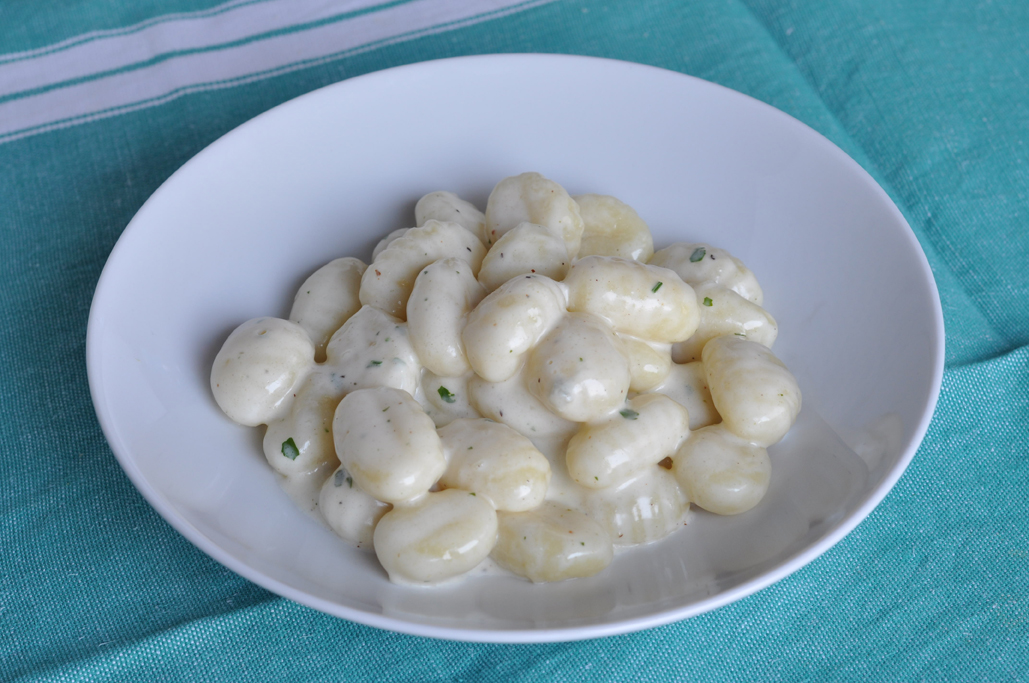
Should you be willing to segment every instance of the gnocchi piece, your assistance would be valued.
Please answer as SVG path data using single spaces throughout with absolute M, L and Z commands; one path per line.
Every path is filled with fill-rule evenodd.
M 430 220 L 437 220 L 443 222 L 452 222 L 460 225 L 484 242 L 485 216 L 479 209 L 469 202 L 461 199 L 455 194 L 447 191 L 436 191 L 423 196 L 417 203 L 415 207 L 416 226 L 423 226 Z
M 381 518 L 375 528 L 373 539 L 376 555 L 392 581 L 400 583 L 432 584 L 466 573 L 487 557 L 496 543 L 498 524 L 496 510 L 484 499 L 458 488 L 428 494 L 410 506 L 396 507 Z
M 379 254 L 387 248 L 392 242 L 401 237 L 410 229 L 408 228 L 399 228 L 389 233 L 386 237 L 379 241 L 373 250 L 372 259 L 373 261 L 378 258 Z
M 634 545 L 660 540 L 684 525 L 690 508 L 690 501 L 672 473 L 662 467 L 651 466 L 635 477 L 613 488 L 592 492 L 586 497 L 586 513 L 608 531 L 614 545 Z
M 583 425 L 568 444 L 566 455 L 567 471 L 575 482 L 589 489 L 601 489 L 621 484 L 673 454 L 689 433 L 689 417 L 685 408 L 663 394 L 640 394 L 629 401 L 625 408 L 603 422 Z
M 354 485 L 354 479 L 345 468 L 340 467 L 323 483 L 319 497 L 319 509 L 324 519 L 336 534 L 359 547 L 371 547 L 375 527 L 379 521 L 393 506 L 375 499 Z
M 631 207 L 612 196 L 590 194 L 575 196 L 584 224 L 584 230 L 578 255 L 578 259 L 590 255 L 615 256 L 646 263 L 654 253 L 652 237 L 648 226 Z
M 617 335 L 622 344 L 623 351 L 629 361 L 630 379 L 629 389 L 633 392 L 640 392 L 652 389 L 666 379 L 672 367 L 671 349 L 668 344 L 654 344 L 626 335 Z
M 766 447 L 779 441 L 788 432 L 801 408 L 802 397 L 796 380 L 783 363 L 763 345 L 733 336 L 724 336 L 711 339 L 703 349 L 703 361 L 713 401 L 727 429 L 741 438 Z
M 488 382 L 476 376 L 471 379 L 468 384 L 471 402 L 473 406 L 482 416 L 504 424 L 530 439 L 545 438 L 565 442 L 578 428 L 578 424 L 567 420 L 549 411 L 527 388 L 524 379 L 525 373 L 524 369 L 503 382 Z
M 704 345 L 715 336 L 731 335 L 759 343 L 770 348 L 777 337 L 777 322 L 764 309 L 742 297 L 735 292 L 719 285 L 704 284 L 696 286 L 695 292 L 700 305 L 700 323 L 694 335 L 687 340 L 674 345 L 671 353 L 676 363 L 688 363 L 700 360 Z
M 618 340 L 603 321 L 590 314 L 568 314 L 529 354 L 525 378 L 529 391 L 544 405 L 559 416 L 574 422 L 585 422 L 598 419 L 612 412 L 627 399 L 630 381 L 629 362 L 622 353 Z
M 758 504 L 767 491 L 770 479 L 771 465 L 766 449 L 735 436 L 723 425 L 713 425 L 694 432 L 673 457 L 673 472 L 692 502 L 710 512 L 722 515 L 735 515 L 748 511 Z
M 335 412 L 332 429 L 336 452 L 342 465 L 350 473 L 358 487 L 379 500 L 392 503 L 406 501 L 426 493 L 446 470 L 446 460 L 434 424 L 411 395 L 404 391 L 387 387 L 351 391 L 340 403 Z
M 545 335 L 552 329 L 565 314 L 566 299 L 560 286 L 549 278 L 539 275 L 529 275 L 513 279 L 488 295 L 469 315 L 462 337 L 469 362 L 475 373 L 489 382 L 501 382 L 515 374 L 523 363 L 525 354 Z
M 651 392 L 664 394 L 686 408 L 688 412 L 690 421 L 689 428 L 695 430 L 721 421 L 721 417 L 715 408 L 707 382 L 707 377 L 702 363 L 698 361 L 685 364 L 673 364 L 665 381 L 653 388 Z
M 289 319 L 303 327 L 315 346 L 315 360 L 322 363 L 325 358 L 325 347 L 332 334 L 342 326 L 361 306 L 358 296 L 361 278 L 367 266 L 360 259 L 345 257 L 330 262 L 307 278 L 295 296 Z
M 471 403 L 470 398 L 469 380 L 474 376 L 473 372 L 455 377 L 440 377 L 427 370 L 423 370 L 421 381 L 421 396 L 419 400 L 423 408 L 438 428 L 444 427 L 452 421 L 461 418 L 478 418 L 480 414 Z
M 255 426 L 268 423 L 284 416 L 289 410 L 295 388 L 314 367 L 314 346 L 305 330 L 295 323 L 271 317 L 251 319 L 237 327 L 224 342 L 215 359 L 210 380 L 212 392 L 218 405 L 229 418 L 242 425 Z
M 538 273 L 558 281 L 564 278 L 570 263 L 565 242 L 545 227 L 526 222 L 523 222 L 500 237 L 487 254 L 482 263 L 478 278 L 487 291 L 493 291 L 512 278 L 523 274 Z
M 333 373 L 332 378 L 340 382 L 347 391 L 383 386 L 393 387 L 414 394 L 418 388 L 421 366 L 410 339 L 407 325 L 372 306 L 364 306 L 345 323 L 331 338 L 326 348 L 326 365 Z
M 412 345 L 423 366 L 440 376 L 459 376 L 470 370 L 461 336 L 467 315 L 487 294 L 472 274 L 470 266 L 459 258 L 446 258 L 426 266 L 418 276 L 407 305 L 408 328 Z
M 524 173 L 500 181 L 491 192 L 486 209 L 486 244 L 494 244 L 507 232 L 523 222 L 528 222 L 543 226 L 560 235 L 566 244 L 568 256 L 574 260 L 578 252 L 584 228 L 578 205 L 559 184 L 544 177 L 538 173 Z
M 263 448 L 267 461 L 280 475 L 291 476 L 313 472 L 328 463 L 338 464 L 331 431 L 335 410 L 345 392 L 323 367 L 312 372 L 297 389 L 289 413 L 280 420 L 269 422 L 263 440 Z
M 551 475 L 550 464 L 546 457 L 535 448 L 531 441 L 506 425 L 482 418 L 456 420 L 438 431 L 449 464 L 439 482 L 442 487 L 460 489 L 475 493 L 488 501 L 498 510 L 517 512 L 533 509 L 543 502 Z
M 657 252 L 649 259 L 650 264 L 674 270 L 689 285 L 697 285 L 708 282 L 731 289 L 745 299 L 759 306 L 763 305 L 763 292 L 755 276 L 742 262 L 727 251 L 704 243 L 676 243 Z
M 404 318 L 409 297 L 418 275 L 426 266 L 440 259 L 452 257 L 461 259 L 470 265 L 473 275 L 477 275 L 486 250 L 477 238 L 457 223 L 429 220 L 424 226 L 409 229 L 401 236 L 392 241 L 382 250 L 363 274 L 359 296 L 362 304 L 374 306 L 395 317 Z
M 613 557 L 613 547 L 609 535 L 599 524 L 583 514 L 551 501 L 547 501 L 535 510 L 517 513 L 499 513 L 498 539 L 491 556 L 501 567 L 535 582 L 552 582 L 595 575 L 609 565 Z
M 693 289 L 672 271 L 616 257 L 589 256 L 574 263 L 565 279 L 569 294 L 569 310 L 592 313 L 604 319 L 618 332 L 655 342 L 670 343 L 687 340 L 696 331 L 700 320 L 699 308 Z

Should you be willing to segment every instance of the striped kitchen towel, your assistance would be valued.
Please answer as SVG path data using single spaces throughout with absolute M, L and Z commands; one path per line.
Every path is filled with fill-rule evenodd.
M 0 443 L 0 681 L 542 681 L 1029 681 L 1029 312 L 1029 1 L 903 0 L 271 0 L 0 0 Z M 875 176 L 905 214 L 934 268 L 946 319 L 947 367 L 937 412 L 917 456 L 889 496 L 855 531 L 810 566 L 746 599 L 682 623 L 598 641 L 526 646 L 469 645 L 387 633 L 325 615 L 273 595 L 230 572 L 197 550 L 160 518 L 130 484 L 106 444 L 91 405 L 84 360 L 86 322 L 94 286 L 116 240 L 139 207 L 177 168 L 219 136 L 277 104 L 345 78 L 411 62 L 491 52 L 553 52 L 618 58 L 681 71 L 742 91 L 786 111 L 829 137 Z

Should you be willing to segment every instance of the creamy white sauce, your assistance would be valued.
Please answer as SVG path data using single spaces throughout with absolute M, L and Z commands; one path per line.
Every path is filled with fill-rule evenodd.
M 396 229 L 380 242 L 368 267 L 354 259 L 338 259 L 312 275 L 297 294 L 291 322 L 267 318 L 247 322 L 228 338 L 212 370 L 212 390 L 225 413 L 245 425 L 269 424 L 264 450 L 289 496 L 302 510 L 359 547 L 374 550 L 393 582 L 419 586 L 446 584 L 463 576 L 513 572 L 534 581 L 555 581 L 595 574 L 630 545 L 658 541 L 687 523 L 691 501 L 723 514 L 739 514 L 757 503 L 767 487 L 769 464 L 764 448 L 784 436 L 800 410 L 800 393 L 791 374 L 769 351 L 778 330 L 754 275 L 729 253 L 706 244 L 678 244 L 654 253 L 648 227 L 634 210 L 610 196 L 582 195 L 581 206 L 554 182 L 532 172 L 498 182 L 484 212 L 449 192 L 430 193 L 417 203 L 415 228 Z
M 329 529 L 329 526 L 321 514 L 318 501 L 321 488 L 327 477 L 330 476 L 335 467 L 330 464 L 324 464 L 318 469 L 307 474 L 290 476 L 278 476 L 278 480 L 281 487 L 293 503 L 307 515 L 316 520 L 322 525 Z

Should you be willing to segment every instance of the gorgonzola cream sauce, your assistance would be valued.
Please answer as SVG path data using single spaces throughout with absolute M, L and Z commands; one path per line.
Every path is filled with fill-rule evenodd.
M 211 386 L 216 401 L 229 418 L 246 426 L 266 425 L 264 455 L 294 497 L 344 540 L 374 552 L 392 582 L 431 586 L 492 565 L 535 582 L 559 581 L 603 572 L 618 548 L 659 541 L 685 524 L 692 506 L 719 515 L 745 514 L 764 497 L 772 472 L 766 448 L 783 438 L 801 411 L 801 393 L 793 376 L 770 350 L 779 331 L 754 274 L 728 252 L 707 244 L 677 243 L 654 253 L 649 227 L 632 208 L 613 197 L 589 194 L 571 197 L 561 186 L 535 172 L 500 180 L 483 211 L 448 191 L 432 192 L 416 203 L 414 227 L 392 231 L 375 249 L 370 265 L 351 257 L 336 259 L 311 275 L 297 293 L 289 319 L 260 318 L 246 322 L 228 336 L 212 367 Z

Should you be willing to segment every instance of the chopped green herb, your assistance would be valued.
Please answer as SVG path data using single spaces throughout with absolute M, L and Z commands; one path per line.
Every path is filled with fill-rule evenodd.
M 346 478 L 347 483 L 349 488 L 353 488 L 353 481 L 352 477 L 348 475 Z
M 625 409 L 619 412 L 624 419 L 634 420 L 638 418 L 639 413 L 633 410 L 629 409 Z
M 345 470 L 337 470 L 334 475 L 334 487 L 342 487 L 344 479 L 346 475 Z
M 734 333 L 735 336 L 747 337 L 745 333 Z
M 377 360 L 373 360 L 368 364 L 367 368 L 381 366 L 382 362 L 382 361 Z
M 660 289 L 663 284 L 663 282 L 659 281 L 652 287 L 651 292 L 655 293 Z
M 580 546 L 585 546 L 585 543 L 583 542 L 579 543 L 582 545 Z
M 324 429 L 325 433 L 329 433 L 329 429 L 327 428 Z
M 385 412 L 389 410 L 390 406 L 388 406 L 381 411 L 384 412 Z
M 438 393 L 442 400 L 447 403 L 451 403 L 451 404 L 455 402 L 455 395 L 449 391 L 446 387 L 440 386 L 438 389 Z
M 391 338 L 390 337 L 386 337 L 384 341 L 386 342 L 390 342 L 391 340 Z
M 599 477 L 597 476 L 595 476 L 595 480 L 598 481 L 599 481 Z
M 474 447 L 470 446 L 469 445 L 468 450 L 472 450 L 473 448 Z
M 703 305 L 710 307 L 713 306 L 713 301 L 710 297 L 705 297 L 703 301 Z
M 470 492 L 471 497 L 472 496 L 476 496 L 476 493 L 474 492 Z
M 702 260 L 706 254 L 706 248 L 701 247 L 694 250 L 690 257 L 690 262 L 694 263 L 698 262 Z
M 581 357 L 579 357 L 579 361 L 582 362 L 583 362 L 583 358 Z
M 296 445 L 294 439 L 291 437 L 282 443 L 281 447 L 281 451 L 284 456 L 291 460 L 295 460 L 300 454 L 299 450 Z

